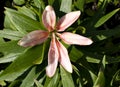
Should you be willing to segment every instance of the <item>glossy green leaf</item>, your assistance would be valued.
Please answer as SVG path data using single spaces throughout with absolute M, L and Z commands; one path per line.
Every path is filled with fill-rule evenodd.
M 104 72 L 105 66 L 106 56 L 104 56 L 102 61 L 101 66 L 99 71 L 98 76 L 96 80 L 96 82 L 95 82 L 93 87 L 104 87 L 105 83 L 105 79 Z
M 29 72 L 24 80 L 23 80 L 21 85 L 19 86 L 22 87 L 29 87 L 33 86 L 34 82 L 35 78 L 36 80 L 39 75 L 39 72 L 38 74 L 36 70 L 37 68 L 38 67 L 33 67 L 30 72 Z
M 63 86 L 64 87 L 75 87 L 74 84 L 71 74 L 65 70 L 62 66 L 60 66 L 60 70 L 61 78 Z
M 96 41 L 102 40 L 107 39 L 113 36 L 119 36 L 120 30 L 120 25 L 119 25 L 114 28 L 110 30 L 104 30 L 96 31 L 92 31 L 90 32 L 93 37 L 93 38 L 97 38 Z M 98 39 L 99 40 L 97 40 L 97 39 Z
M 48 2 L 51 6 L 53 4 L 55 0 L 48 0 Z
M 72 0 L 62 0 L 60 8 L 60 12 L 61 11 L 66 13 L 71 12 L 72 2 Z
M 4 39 L 0 37 L 0 44 L 5 42 Z
M 0 81 L 0 86 L 4 87 L 5 85 L 6 87 L 6 82 L 4 81 Z
M 41 50 L 43 47 L 43 45 L 39 45 L 34 47 L 33 47 L 27 50 L 22 54 L 9 66 L 0 74 L 0 80 L 1 80 L 13 81 L 14 80 L 23 73 L 30 67 L 33 65 L 34 65 L 34 61 L 35 61 L 40 57 L 42 53 Z
M 23 7 L 19 7 L 17 8 L 19 12 L 35 20 L 38 20 L 36 18 L 36 14 L 34 13 L 35 12 L 30 9 L 24 6 Z
M 51 78 L 47 77 L 45 82 L 44 87 L 57 87 L 58 83 L 60 79 L 60 74 L 59 76 L 58 71 L 57 69 L 55 75 Z
M 85 0 L 78 0 L 75 2 L 75 6 L 81 11 L 85 10 L 84 9 Z
M 44 8 L 45 7 L 43 1 L 41 0 L 33 0 L 36 7 L 40 8 Z
M 38 87 L 44 87 L 39 81 L 35 80 L 33 81 L 35 81 L 35 85 Z
M 23 5 L 25 2 L 25 0 L 13 0 L 14 3 L 18 5 Z
M 9 29 L 2 29 L 4 30 L 0 30 L 0 37 L 6 38 L 12 40 L 18 40 L 24 36 L 24 34 L 23 36 L 20 32 Z
M 27 30 L 28 31 L 31 31 L 41 29 L 40 27 L 41 27 L 40 23 L 37 21 L 36 21 L 29 17 L 17 11 L 10 9 L 6 8 L 5 15 L 7 15 L 8 18 L 9 16 L 9 20 L 10 24 L 11 24 L 15 27 L 13 28 L 17 28 L 15 29 L 24 34 L 25 34 Z
M 116 9 L 109 13 L 99 19 L 95 25 L 95 27 L 99 27 L 100 26 L 104 23 L 116 13 L 120 10 L 120 8 Z
M 3 53 L 1 55 L 3 56 L 1 57 L 0 58 L 0 63 L 5 63 L 10 62 L 16 59 L 20 54 L 24 52 L 25 48 L 21 47 L 18 45 L 17 46 L 17 41 L 9 41 L 11 42 L 1 43 L 0 46 L 0 53 Z
M 20 82 L 20 80 L 15 80 L 11 82 L 8 87 L 13 87 L 17 86 Z
M 113 86 L 120 83 L 120 68 L 114 75 L 112 79 L 110 84 L 112 85 L 110 86 Z
M 72 48 L 69 54 L 71 61 L 76 62 L 78 59 L 79 61 L 79 57 L 80 59 L 84 54 L 73 46 L 72 47 Z

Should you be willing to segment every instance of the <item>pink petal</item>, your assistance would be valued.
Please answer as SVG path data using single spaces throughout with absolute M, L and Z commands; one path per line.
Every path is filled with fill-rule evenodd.
M 54 10 L 51 6 L 48 5 L 45 9 L 42 16 L 42 21 L 45 27 L 50 31 L 52 31 L 54 28 L 56 20 L 56 16 Z
M 89 45 L 93 43 L 94 42 L 90 39 L 86 37 L 76 34 L 74 34 L 69 32 L 65 32 L 61 34 L 57 33 L 57 34 L 65 43 L 70 44 L 83 45 Z
M 60 55 L 59 60 L 60 64 L 69 72 L 72 73 L 72 67 L 68 54 L 67 50 L 58 40 L 56 41 L 59 52 L 59 57 Z
M 56 26 L 56 29 L 58 29 L 58 31 L 63 31 L 75 22 L 79 17 L 81 13 L 80 11 L 73 11 L 75 12 L 71 12 L 62 17 L 58 22 Z
M 46 69 L 46 74 L 50 77 L 52 77 L 55 73 L 57 67 L 58 61 L 59 56 L 57 46 L 55 40 L 55 36 L 53 33 L 53 35 L 50 46 L 48 56 L 48 65 Z
M 33 31 L 29 33 L 21 39 L 18 43 L 19 45 L 25 47 L 32 46 L 43 43 L 48 37 L 49 33 L 49 32 L 41 30 L 36 30 L 34 31 Z

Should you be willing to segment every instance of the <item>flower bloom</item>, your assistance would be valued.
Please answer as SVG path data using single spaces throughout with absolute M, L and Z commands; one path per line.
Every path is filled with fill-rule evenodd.
M 45 9 L 42 16 L 42 21 L 44 25 L 47 30 L 36 30 L 29 33 L 21 39 L 18 43 L 21 46 L 25 47 L 32 46 L 43 43 L 49 36 L 51 39 L 50 46 L 48 54 L 48 65 L 46 69 L 46 74 L 50 77 L 52 77 L 55 73 L 58 64 L 58 60 L 59 62 L 68 72 L 72 73 L 72 65 L 69 58 L 67 49 L 63 46 L 59 40 L 60 39 L 66 43 L 67 44 L 84 45 L 88 45 L 92 44 L 92 40 L 86 37 L 80 36 L 82 35 L 74 34 L 69 32 L 63 32 L 78 19 L 80 15 L 80 11 L 77 11 L 71 12 L 65 15 L 61 18 L 59 19 L 57 23 L 56 22 L 56 17 L 54 9 L 50 6 L 48 5 Z M 61 33 L 62 31 L 63 33 Z

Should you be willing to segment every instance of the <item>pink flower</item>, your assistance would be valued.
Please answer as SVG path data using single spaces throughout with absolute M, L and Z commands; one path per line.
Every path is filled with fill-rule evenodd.
M 55 73 L 58 63 L 59 60 L 59 62 L 64 68 L 65 69 L 69 72 L 72 73 L 72 65 L 69 58 L 67 50 L 60 42 L 58 39 L 58 38 L 62 40 L 67 44 L 84 45 L 88 45 L 92 44 L 92 40 L 88 38 L 81 36 L 77 34 L 75 34 L 68 32 L 64 32 L 63 31 L 69 27 L 71 25 L 78 19 L 80 15 L 80 11 L 77 11 L 71 12 L 65 15 L 61 18 L 59 19 L 57 23 L 56 22 L 56 16 L 54 10 L 51 6 L 47 6 L 44 11 L 42 17 L 42 21 L 47 30 L 48 31 L 40 30 L 36 30 L 31 32 L 22 38 L 22 39 L 17 43 L 21 46 L 25 47 L 32 46 L 43 43 L 49 36 L 51 37 L 51 41 L 49 50 L 48 55 L 48 65 L 46 69 L 46 72 L 49 77 L 52 77 Z M 59 32 L 63 32 L 62 34 Z

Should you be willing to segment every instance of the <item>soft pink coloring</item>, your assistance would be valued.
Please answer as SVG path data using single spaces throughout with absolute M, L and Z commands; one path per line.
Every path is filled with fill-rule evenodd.
M 31 32 L 22 38 L 18 43 L 21 46 L 26 47 L 31 46 L 35 46 L 35 45 L 43 43 L 49 37 L 51 38 L 50 49 L 49 47 L 48 58 L 48 66 L 46 68 L 46 74 L 50 77 L 51 77 L 55 74 L 58 63 L 59 62 L 64 68 L 66 70 L 71 73 L 72 73 L 72 65 L 70 61 L 67 49 L 65 48 L 59 40 L 60 39 L 66 43 L 67 44 L 84 45 L 88 45 L 92 44 L 92 40 L 86 37 L 76 34 L 75 34 L 68 32 L 64 32 L 62 31 L 64 31 L 70 26 L 78 19 L 80 15 L 80 11 L 77 11 L 71 12 L 65 15 L 61 18 L 59 19 L 57 23 L 56 22 L 56 17 L 54 9 L 50 6 L 48 5 L 45 9 L 42 16 L 42 21 L 44 25 L 47 30 L 36 30 Z M 59 32 L 63 32 L 62 34 Z

